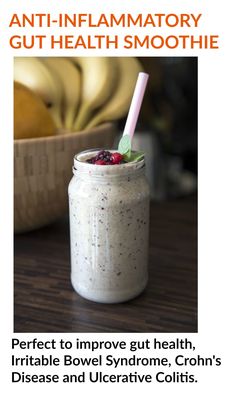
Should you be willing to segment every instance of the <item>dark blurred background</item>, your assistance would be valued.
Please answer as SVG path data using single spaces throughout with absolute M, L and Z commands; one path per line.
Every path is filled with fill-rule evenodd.
M 135 149 L 144 150 L 146 154 L 146 171 L 151 187 L 152 200 L 163 200 L 186 195 L 196 192 L 197 186 L 197 79 L 198 61 L 196 57 L 141 57 L 140 60 L 146 72 L 150 75 L 147 89 L 142 107 L 133 147 Z M 119 122 L 120 132 L 124 127 L 125 119 Z

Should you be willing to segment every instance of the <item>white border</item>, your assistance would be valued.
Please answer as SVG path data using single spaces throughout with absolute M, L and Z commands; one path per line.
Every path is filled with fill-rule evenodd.
M 15 402 L 20 405 L 41 405 L 41 402 L 62 405 L 69 401 L 115 405 L 130 402 L 138 404 L 153 403 L 188 405 L 197 405 L 201 402 L 219 405 L 223 403 L 232 405 L 234 381 L 233 364 L 235 359 L 234 340 L 234 286 L 236 265 L 234 252 L 235 238 L 235 195 L 234 191 L 235 177 L 235 72 L 234 61 L 235 43 L 233 2 L 225 1 L 163 1 L 127 1 L 123 4 L 117 0 L 112 2 L 91 0 L 58 2 L 53 0 L 36 2 L 24 1 L 9 1 L 1 6 L 0 36 L 1 62 L 1 95 L 2 127 L 0 139 L 1 165 L 0 171 L 1 197 L 0 201 L 1 253 L 1 311 L 2 315 L 1 348 L 1 383 L 3 388 L 2 397 L 7 404 Z M 9 33 L 7 23 L 10 14 L 17 11 L 30 12 L 49 12 L 60 8 L 60 12 L 85 12 L 100 13 L 101 11 L 110 12 L 142 12 L 154 10 L 169 12 L 201 12 L 205 15 L 203 23 L 198 31 L 219 34 L 221 47 L 219 51 L 198 51 L 184 52 L 180 50 L 158 53 L 154 51 L 127 52 L 128 55 L 162 56 L 169 55 L 190 55 L 199 56 L 199 297 L 199 333 L 194 335 L 193 339 L 198 347 L 200 353 L 214 353 L 223 357 L 223 364 L 220 370 L 213 371 L 202 368 L 200 374 L 200 382 L 197 386 L 187 385 L 157 386 L 137 385 L 133 386 L 95 385 L 71 386 L 59 385 L 23 385 L 13 386 L 9 383 L 10 377 L 10 339 L 13 328 L 13 278 L 12 203 L 13 199 L 12 140 L 13 125 L 12 120 L 12 57 L 17 54 L 6 46 Z M 35 55 L 51 55 L 50 49 L 42 51 L 34 51 Z M 111 52 L 99 51 L 95 54 L 112 56 Z M 58 55 L 72 55 L 72 51 L 66 52 L 62 50 Z M 114 55 L 124 55 L 123 51 L 116 51 Z M 32 335 L 21 335 L 27 339 Z M 169 334 L 160 338 L 170 338 Z M 140 334 L 139 339 L 147 335 Z M 28 51 L 20 54 L 27 55 Z M 121 335 L 128 339 L 128 335 Z

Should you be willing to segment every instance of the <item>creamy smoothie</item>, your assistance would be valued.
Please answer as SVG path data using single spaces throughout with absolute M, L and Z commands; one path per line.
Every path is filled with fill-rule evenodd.
M 147 284 L 148 276 L 147 270 L 148 260 L 149 208 L 149 188 L 144 174 L 145 168 L 144 159 L 138 162 L 122 163 L 118 165 L 95 165 L 88 163 L 97 151 L 88 151 L 77 155 L 74 159 L 73 177 L 69 186 L 70 222 L 71 250 L 71 280 L 75 291 L 85 298 L 94 301 L 104 303 L 117 303 L 131 299 L 141 293 Z

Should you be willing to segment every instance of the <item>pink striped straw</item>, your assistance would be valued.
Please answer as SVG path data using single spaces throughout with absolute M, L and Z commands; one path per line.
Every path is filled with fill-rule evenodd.
M 143 72 L 140 72 L 138 76 L 138 77 L 133 95 L 126 122 L 124 130 L 123 135 L 129 135 L 130 139 L 132 140 L 136 126 L 143 99 L 149 75 Z

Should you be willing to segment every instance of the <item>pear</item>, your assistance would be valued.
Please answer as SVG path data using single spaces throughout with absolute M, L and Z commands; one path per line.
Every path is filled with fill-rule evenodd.
M 61 116 L 62 112 L 61 110 L 62 106 L 63 92 L 61 81 L 56 72 L 51 72 L 46 65 L 42 62 L 42 58 L 34 57 L 14 57 L 14 80 L 23 84 L 28 87 L 38 95 L 40 96 L 50 112 L 58 128 L 62 128 L 62 118 Z
M 44 104 L 41 98 L 37 95 L 31 90 L 24 85 L 15 81 L 14 84 L 14 139 L 33 138 L 43 137 L 50 136 L 56 134 L 56 126 L 51 115 Z

